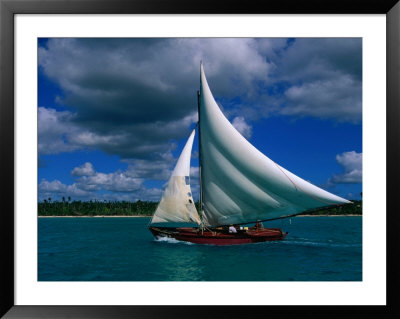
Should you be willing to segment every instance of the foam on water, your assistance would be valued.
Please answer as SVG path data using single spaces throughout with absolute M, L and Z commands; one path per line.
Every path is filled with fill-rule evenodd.
M 158 237 L 154 239 L 156 240 L 154 241 L 158 242 L 162 242 L 174 244 L 184 244 L 193 245 L 193 243 L 184 241 L 180 241 L 174 238 L 166 237 Z
M 292 245 L 310 246 L 323 247 L 339 247 L 343 248 L 348 247 L 360 247 L 363 245 L 357 244 L 341 244 L 337 243 L 321 242 L 310 241 L 304 240 L 306 241 L 292 240 L 283 240 L 282 242 L 283 244 Z

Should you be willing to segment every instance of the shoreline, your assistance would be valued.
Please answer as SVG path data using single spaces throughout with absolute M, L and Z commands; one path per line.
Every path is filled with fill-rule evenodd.
M 60 216 L 55 215 L 53 216 L 36 216 L 39 218 L 149 218 L 153 216 L 132 215 L 103 215 L 83 216 L 72 216 L 74 215 Z M 343 215 L 312 215 L 306 214 L 308 215 L 299 215 L 291 217 L 289 218 L 300 217 L 358 217 L 356 216 L 362 217 L 362 215 L 351 214 Z

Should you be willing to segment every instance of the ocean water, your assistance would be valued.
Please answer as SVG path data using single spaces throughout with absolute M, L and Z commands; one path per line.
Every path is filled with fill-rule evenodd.
M 38 218 L 38 281 L 45 281 L 362 281 L 362 217 L 296 217 L 289 219 L 265 222 L 264 227 L 278 227 L 290 233 L 283 241 L 227 246 L 200 245 L 182 242 L 173 239 L 155 240 L 147 228 L 149 218 Z

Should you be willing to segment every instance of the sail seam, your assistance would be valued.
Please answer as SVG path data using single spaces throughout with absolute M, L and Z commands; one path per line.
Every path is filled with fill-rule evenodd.
M 289 180 L 294 186 L 297 189 L 301 191 L 305 194 L 311 198 L 312 198 L 322 203 L 329 204 L 327 205 L 332 205 L 332 203 L 324 201 L 318 198 L 313 196 L 310 194 L 306 192 L 300 187 L 294 183 L 294 182 L 281 168 L 275 161 L 272 161 L 278 168 Z

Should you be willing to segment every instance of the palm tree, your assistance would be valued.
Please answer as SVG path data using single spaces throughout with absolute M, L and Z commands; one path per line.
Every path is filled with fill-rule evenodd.
M 68 214 L 70 214 L 70 204 L 71 198 L 72 197 L 68 196 L 68 200 L 67 205 Z
M 65 198 L 63 195 L 62 200 L 62 211 L 64 215 L 65 213 Z
M 45 198 L 43 201 L 44 205 L 43 203 L 43 211 L 45 215 L 46 212 L 47 205 L 47 201 Z

